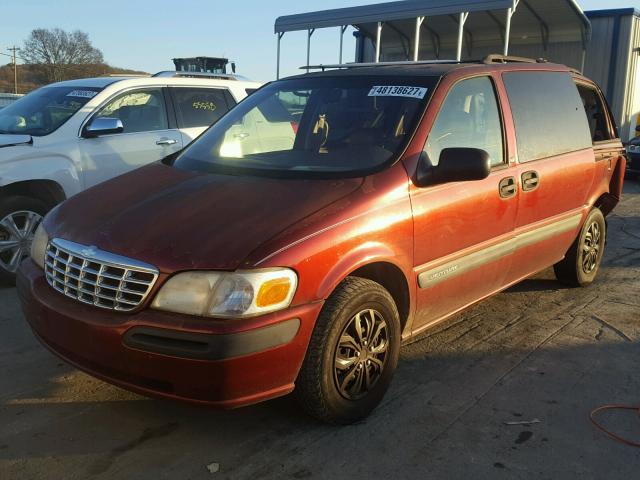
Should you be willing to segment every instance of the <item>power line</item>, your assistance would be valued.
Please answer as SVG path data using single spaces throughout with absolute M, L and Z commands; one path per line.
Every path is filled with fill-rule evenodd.
M 14 45 L 15 46 L 7 48 L 7 50 L 12 52 L 12 56 L 14 72 L 14 93 L 17 94 L 18 92 L 17 70 L 16 52 L 22 50 Z

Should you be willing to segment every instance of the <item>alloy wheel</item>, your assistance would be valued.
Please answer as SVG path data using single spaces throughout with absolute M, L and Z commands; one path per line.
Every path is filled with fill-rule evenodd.
M 12 273 L 16 272 L 21 262 L 29 253 L 35 232 L 42 220 L 42 216 L 36 212 L 24 210 L 11 213 L 0 220 L 0 268 Z
M 583 249 L 582 262 L 582 268 L 585 274 L 591 274 L 597 267 L 599 259 L 601 246 L 601 238 L 602 234 L 600 225 L 596 222 L 593 222 L 588 228 L 585 235 L 582 248 Z
M 334 356 L 334 379 L 338 390 L 343 397 L 349 400 L 357 400 L 364 397 L 375 385 L 381 376 L 386 364 L 387 353 L 389 346 L 389 335 L 386 320 L 377 310 L 367 309 L 361 311 L 352 317 L 344 329 L 339 339 Z

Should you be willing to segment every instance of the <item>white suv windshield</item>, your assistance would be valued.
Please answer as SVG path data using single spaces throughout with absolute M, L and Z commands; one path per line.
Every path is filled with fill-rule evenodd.
M 210 172 L 280 176 L 303 176 L 316 174 L 359 175 L 380 167 L 401 151 L 412 134 L 437 80 L 433 77 L 422 77 L 411 79 L 397 76 L 369 77 L 342 76 L 301 78 L 276 82 L 254 93 L 232 110 L 188 148 L 174 163 L 177 168 Z
M 16 102 L 0 110 L 0 133 L 23 134 L 35 136 L 42 136 L 50 134 L 63 124 L 102 89 L 98 88 L 87 87 L 43 87 L 27 95 Z

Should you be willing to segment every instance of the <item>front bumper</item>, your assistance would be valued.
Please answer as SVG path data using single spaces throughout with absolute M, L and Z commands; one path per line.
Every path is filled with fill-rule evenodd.
M 38 339 L 53 352 L 69 363 L 94 376 L 129 390 L 147 395 L 175 399 L 227 408 L 233 408 L 255 403 L 286 394 L 293 390 L 295 379 L 301 366 L 316 319 L 322 307 L 322 302 L 296 307 L 261 317 L 243 320 L 213 320 L 150 310 L 129 314 L 102 310 L 79 303 L 56 292 L 47 284 L 42 271 L 30 260 L 26 260 L 19 270 L 17 280 L 18 292 L 25 316 Z

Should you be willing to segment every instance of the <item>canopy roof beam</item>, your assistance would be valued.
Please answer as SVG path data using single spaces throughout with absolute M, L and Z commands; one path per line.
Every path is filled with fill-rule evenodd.
M 410 53 L 411 39 L 406 35 L 399 29 L 394 26 L 391 22 L 387 22 L 384 24 L 397 33 L 401 41 L 402 46 L 406 60 L 410 60 Z
M 531 5 L 528 0 L 518 0 L 519 2 L 521 1 L 524 6 L 529 12 L 537 21 L 539 23 L 543 45 L 544 51 L 548 51 L 550 35 L 550 30 L 548 25 L 544 19 L 540 15 Z
M 493 22 L 497 25 L 500 36 L 503 43 L 505 42 L 505 39 L 506 25 L 502 22 L 499 19 L 492 11 L 487 11 L 488 16 L 492 19 Z

